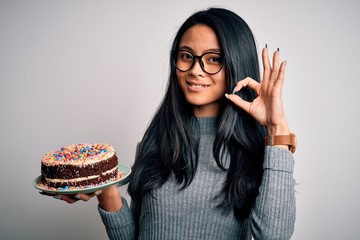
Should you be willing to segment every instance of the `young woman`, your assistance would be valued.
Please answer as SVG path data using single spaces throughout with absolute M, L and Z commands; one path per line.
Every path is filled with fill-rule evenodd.
M 180 28 L 173 42 L 170 57 L 170 75 L 166 94 L 160 106 L 138 146 L 136 158 L 132 170 L 128 190 L 132 200 L 131 208 L 121 196 L 115 186 L 109 187 L 97 195 L 99 202 L 99 211 L 110 239 L 208 239 L 290 239 L 294 229 L 295 215 L 295 203 L 293 174 L 294 162 L 293 156 L 295 136 L 291 134 L 282 106 L 282 90 L 286 62 L 279 62 L 279 50 L 274 52 L 271 64 L 269 59 L 267 46 L 262 50 L 263 72 L 261 83 L 256 45 L 251 31 L 246 23 L 237 14 L 225 9 L 212 8 L 196 13 L 189 17 Z M 79 194 L 74 197 L 66 196 L 56 196 L 70 203 L 80 200 L 87 201 L 96 194 Z M 265 140 L 268 136 L 270 142 L 266 145 Z

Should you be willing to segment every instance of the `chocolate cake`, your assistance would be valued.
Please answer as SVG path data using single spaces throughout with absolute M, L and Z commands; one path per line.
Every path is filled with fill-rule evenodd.
M 117 177 L 118 175 L 118 160 L 114 149 L 111 145 L 98 143 L 96 144 L 80 143 L 78 144 L 68 145 L 49 152 L 45 154 L 41 161 L 41 180 L 48 186 L 57 188 L 80 187 L 84 187 L 90 185 L 95 185 Z

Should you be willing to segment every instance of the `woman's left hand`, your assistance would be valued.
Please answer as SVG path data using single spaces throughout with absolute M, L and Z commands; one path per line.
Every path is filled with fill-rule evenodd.
M 273 62 L 271 66 L 266 46 L 262 52 L 263 68 L 264 70 L 262 82 L 260 83 L 249 77 L 242 80 L 237 83 L 232 94 L 226 94 L 226 97 L 236 105 L 243 109 L 253 117 L 261 124 L 267 127 L 269 134 L 276 135 L 285 135 L 290 133 L 290 132 L 285 115 L 282 102 L 282 90 L 284 79 L 286 63 L 285 61 L 279 64 L 279 49 L 273 55 Z M 244 87 L 249 87 L 255 91 L 258 96 L 251 102 L 246 101 L 234 93 L 239 91 Z

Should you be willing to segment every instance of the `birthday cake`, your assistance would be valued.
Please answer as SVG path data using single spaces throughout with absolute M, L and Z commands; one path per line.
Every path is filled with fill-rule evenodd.
M 84 187 L 90 185 L 95 185 L 118 177 L 118 159 L 113 146 L 106 144 L 96 143 L 98 144 L 80 143 L 65 146 L 47 153 L 44 156 L 41 160 L 41 179 L 43 183 L 50 187 L 58 188 L 79 187 Z

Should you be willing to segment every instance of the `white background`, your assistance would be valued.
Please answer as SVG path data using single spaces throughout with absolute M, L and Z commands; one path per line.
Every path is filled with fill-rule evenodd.
M 97 204 L 95 199 L 70 205 L 52 198 L 41 196 L 31 183 L 40 173 L 40 160 L 44 153 L 67 144 L 82 142 L 108 142 L 116 148 L 121 162 L 132 166 L 136 143 L 140 140 L 165 91 L 168 72 L 168 58 L 171 42 L 178 27 L 192 12 L 211 6 L 223 6 L 235 11 L 247 21 L 256 36 L 259 50 L 267 43 L 272 52 L 279 46 L 282 59 L 288 62 L 284 92 L 284 103 L 291 129 L 298 134 L 298 149 L 295 155 L 296 163 L 295 177 L 297 182 L 297 220 L 293 239 L 360 239 L 359 176 L 359 80 L 360 9 L 358 1 L 220 1 L 145 1 L 27 1 L 8 1 L 0 0 L 0 170 L 0 239 L 106 239 L 106 234 L 96 208 Z M 121 187 L 122 194 L 127 197 L 125 187 Z

